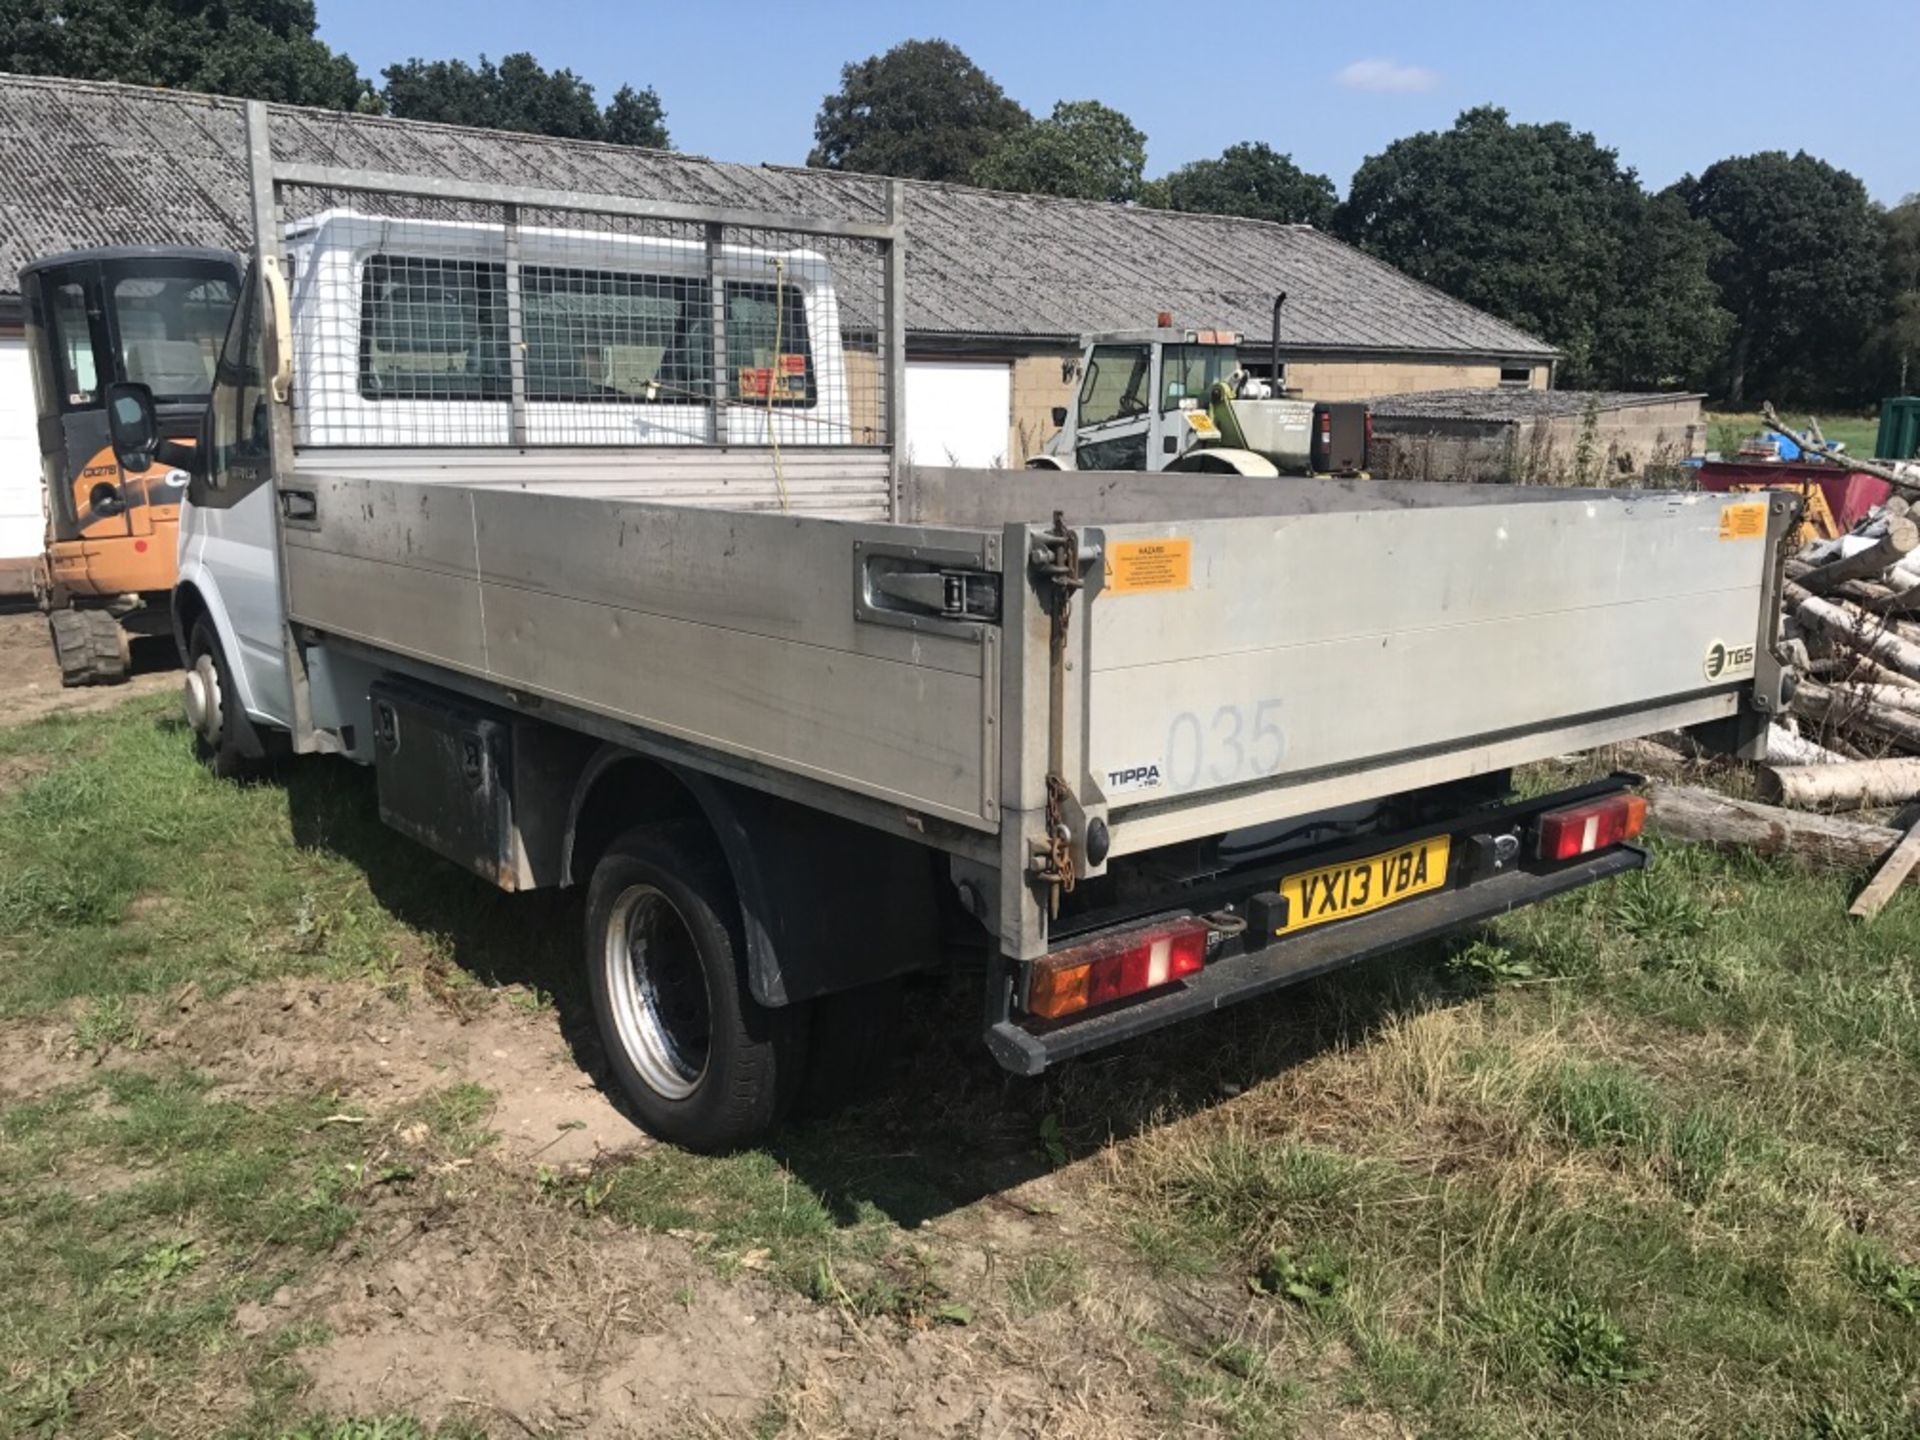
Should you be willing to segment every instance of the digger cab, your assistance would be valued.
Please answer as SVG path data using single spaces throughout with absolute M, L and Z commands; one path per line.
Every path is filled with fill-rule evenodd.
M 164 436 L 185 439 L 195 436 L 207 403 L 216 360 L 240 286 L 240 262 L 228 251 L 178 246 L 116 246 L 60 254 L 30 263 L 19 272 L 35 386 L 39 451 L 47 499 L 48 541 L 42 594 L 67 683 L 96 683 L 125 677 L 129 635 L 165 634 L 185 473 L 158 463 L 138 473 L 125 471 L 112 452 L 104 406 L 105 388 L 111 381 L 137 381 L 152 388 Z

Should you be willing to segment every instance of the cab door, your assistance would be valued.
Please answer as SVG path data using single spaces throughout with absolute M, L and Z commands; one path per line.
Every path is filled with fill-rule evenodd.
M 1078 416 L 1074 447 L 1076 468 L 1083 470 L 1144 470 L 1148 468 L 1150 431 L 1155 418 L 1152 347 L 1142 344 L 1095 345 L 1087 361 L 1078 402 Z
M 123 475 L 112 451 L 103 402 L 104 385 L 115 375 L 100 265 L 93 261 L 35 272 L 40 340 L 33 357 L 41 403 L 38 427 L 43 476 L 49 498 L 52 539 L 58 541 L 118 539 L 133 533 L 133 519 L 122 488 Z

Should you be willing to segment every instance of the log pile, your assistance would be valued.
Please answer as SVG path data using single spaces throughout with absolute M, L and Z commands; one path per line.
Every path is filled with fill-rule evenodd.
M 1767 762 L 1758 776 L 1761 796 L 1791 806 L 1829 811 L 1903 805 L 1920 798 L 1920 527 L 1909 501 L 1896 496 L 1864 518 L 1849 535 L 1810 544 L 1787 562 L 1782 635 L 1802 678 L 1788 715 L 1770 731 Z
M 1676 785 L 1656 788 L 1653 815 L 1670 834 L 1719 846 L 1736 846 L 1818 863 L 1879 867 L 1850 913 L 1870 920 L 1899 887 L 1920 875 L 1920 637 L 1920 508 L 1898 494 L 1863 519 L 1849 535 L 1808 544 L 1787 562 L 1781 634 L 1785 653 L 1800 677 L 1788 714 L 1770 727 L 1766 758 L 1753 778 L 1763 804 Z

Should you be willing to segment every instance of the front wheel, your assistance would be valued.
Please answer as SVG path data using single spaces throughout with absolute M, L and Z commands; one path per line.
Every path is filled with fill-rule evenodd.
M 212 624 L 204 615 L 195 621 L 190 634 L 187 665 L 183 682 L 183 708 L 195 736 L 196 751 L 218 777 L 225 779 L 244 779 L 258 769 L 260 763 L 247 744 L 249 733 L 227 662 Z
M 593 870 L 586 903 L 586 957 L 596 1020 L 611 1068 L 642 1126 L 661 1139 L 699 1151 L 725 1150 L 754 1140 L 778 1122 L 794 1095 L 804 1064 L 805 1017 L 793 1006 L 770 1010 L 754 1001 L 748 986 L 738 904 L 723 856 L 699 824 L 675 822 L 638 827 L 614 840 Z

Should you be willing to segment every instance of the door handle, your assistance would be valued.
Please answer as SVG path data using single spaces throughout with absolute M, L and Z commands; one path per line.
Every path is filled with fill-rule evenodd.
M 282 489 L 279 493 L 282 518 L 288 523 L 315 529 L 319 528 L 317 500 L 317 492 L 307 489 Z

